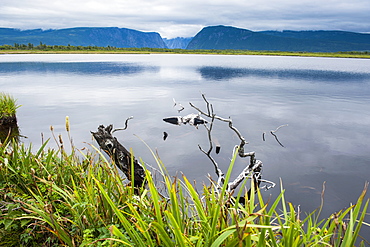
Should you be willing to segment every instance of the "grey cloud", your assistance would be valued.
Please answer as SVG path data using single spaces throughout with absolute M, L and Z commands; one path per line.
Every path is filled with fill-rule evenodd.
M 113 26 L 130 28 L 145 31 L 157 31 L 164 37 L 172 37 L 181 36 L 185 37 L 194 36 L 202 27 L 210 25 L 229 25 L 254 30 L 280 30 L 284 29 L 297 30 L 319 29 L 324 30 L 342 30 L 362 32 L 370 32 L 370 2 L 363 0 L 336 0 L 320 1 L 316 0 L 306 1 L 272 1 L 268 0 L 260 1 L 254 0 L 243 2 L 231 0 L 199 1 L 171 1 L 167 0 L 147 1 L 140 0 L 123 2 L 115 0 L 107 0 L 103 2 L 94 1 L 86 2 L 66 0 L 62 2 L 52 2 L 44 0 L 27 1 L 23 0 L 15 1 L 3 0 L 0 8 L 1 14 L 0 21 L 0 26 L 25 29 L 34 28 L 63 28 L 81 26 Z

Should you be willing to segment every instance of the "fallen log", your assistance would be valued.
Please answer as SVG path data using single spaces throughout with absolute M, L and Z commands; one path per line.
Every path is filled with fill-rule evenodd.
M 132 155 L 120 142 L 118 142 L 117 138 L 112 136 L 113 124 L 106 127 L 104 125 L 100 125 L 97 132 L 91 132 L 93 136 L 102 150 L 111 157 L 112 160 L 131 182 L 134 182 L 134 186 L 139 189 L 145 182 L 145 174 L 143 166 L 139 164 L 137 160 Z M 131 164 L 132 164 L 131 160 L 133 160 L 134 170 L 134 175 L 132 179 L 131 172 Z

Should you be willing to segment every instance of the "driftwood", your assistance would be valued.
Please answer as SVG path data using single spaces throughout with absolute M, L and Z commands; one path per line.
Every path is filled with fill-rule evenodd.
M 209 149 L 205 150 L 198 144 L 199 149 L 210 159 L 214 166 L 216 175 L 218 176 L 217 185 L 220 189 L 222 187 L 225 181 L 225 175 L 219 167 L 215 159 L 211 156 L 211 152 L 213 148 L 212 132 L 212 128 L 215 120 L 228 123 L 229 128 L 237 135 L 240 141 L 240 144 L 235 146 L 233 152 L 233 156 L 236 151 L 238 152 L 238 156 L 242 158 L 249 157 L 250 159 L 249 165 L 237 176 L 237 178 L 227 184 L 227 190 L 230 192 L 234 191 L 241 183 L 244 179 L 248 178 L 252 178 L 253 183 L 255 188 L 262 188 L 269 189 L 275 186 L 274 182 L 262 179 L 262 171 L 263 163 L 255 158 L 255 152 L 245 152 L 244 149 L 246 144 L 248 143 L 238 129 L 234 126 L 231 118 L 223 118 L 219 116 L 214 113 L 213 105 L 209 103 L 204 94 L 202 94 L 203 99 L 206 103 L 207 111 L 203 111 L 190 102 L 189 103 L 191 107 L 197 110 L 199 114 L 211 119 L 209 122 L 209 126 L 207 126 L 206 122 L 203 124 L 208 133 Z M 261 181 L 267 185 L 261 186 Z M 248 196 L 251 192 L 249 189 Z M 217 144 L 216 146 L 216 154 L 217 152 Z
M 117 166 L 125 175 L 132 183 L 133 180 L 135 188 L 140 188 L 145 182 L 145 174 L 144 169 L 132 155 L 123 145 L 118 142 L 117 138 L 112 136 L 112 133 L 116 130 L 113 130 L 113 125 L 106 126 L 100 125 L 97 132 L 91 132 L 101 149 L 105 151 L 111 158 Z M 131 164 L 132 164 L 131 160 L 133 160 L 134 170 L 134 175 L 132 180 L 131 171 Z M 126 125 L 127 127 L 127 120 Z
M 250 161 L 248 165 L 244 169 L 233 181 L 228 181 L 227 186 L 227 191 L 231 193 L 247 178 L 251 178 L 254 188 L 263 188 L 268 189 L 274 187 L 276 183 L 263 179 L 262 178 L 262 169 L 263 165 L 262 161 L 256 159 L 255 152 L 245 152 L 245 145 L 248 143 L 238 129 L 234 126 L 231 118 L 224 118 L 215 114 L 212 104 L 208 102 L 204 94 L 201 95 L 206 105 L 206 110 L 204 111 L 189 102 L 190 106 L 198 112 L 198 114 L 189 114 L 183 117 L 181 116 L 164 118 L 163 121 L 172 124 L 179 125 L 188 123 L 197 128 L 202 125 L 204 126 L 208 134 L 209 147 L 208 150 L 203 149 L 200 145 L 198 145 L 199 149 L 209 158 L 213 165 L 217 176 L 217 180 L 216 185 L 218 189 L 222 188 L 225 182 L 225 173 L 220 169 L 218 164 L 212 156 L 213 144 L 216 144 L 216 154 L 219 154 L 221 147 L 217 139 L 212 137 L 212 131 L 215 120 L 228 123 L 228 127 L 237 135 L 240 141 L 240 144 L 235 146 L 233 150 L 233 158 L 236 151 L 239 157 L 244 158 L 249 157 Z M 277 137 L 274 133 L 283 126 L 279 126 L 275 131 L 270 132 L 281 146 L 283 146 L 279 141 Z M 182 108 L 178 112 L 184 110 L 183 106 L 174 100 L 174 107 L 178 105 Z M 165 132 L 164 141 L 168 134 Z M 248 192 L 248 198 L 251 192 L 250 189 Z M 207 120 L 201 117 L 202 116 L 207 117 Z M 261 186 L 262 182 L 266 185 Z

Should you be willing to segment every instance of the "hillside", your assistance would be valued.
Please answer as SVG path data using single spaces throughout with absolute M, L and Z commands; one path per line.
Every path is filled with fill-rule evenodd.
M 210 26 L 202 29 L 190 42 L 186 49 L 234 49 L 284 51 L 324 52 L 353 51 L 370 51 L 370 34 L 366 34 L 340 31 L 285 31 L 281 32 L 275 31 L 269 31 L 255 32 L 245 29 L 223 26 Z
M 74 28 L 51 30 L 43 30 L 39 29 L 31 30 L 24 30 L 5 28 L 0 28 L 0 45 L 8 44 L 9 45 L 14 45 L 14 43 L 23 44 L 31 43 L 32 44 L 37 45 L 41 42 L 48 45 L 62 45 L 83 46 L 97 46 L 101 47 L 112 46 L 121 48 L 125 47 L 130 48 L 134 47 L 167 48 L 163 40 L 159 34 L 155 32 L 142 32 L 135 30 L 123 28 L 109 27 L 96 28 L 82 27 Z

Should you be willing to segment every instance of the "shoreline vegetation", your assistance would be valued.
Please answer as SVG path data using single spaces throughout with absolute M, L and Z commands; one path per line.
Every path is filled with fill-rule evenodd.
M 11 138 L 15 138 L 19 135 L 19 131 L 18 127 L 17 122 L 16 112 L 20 105 L 18 105 L 16 100 L 10 95 L 2 92 L 0 92 L 0 143 L 5 141 L 6 139 Z
M 322 220 L 319 216 L 324 203 L 323 194 L 321 205 L 315 211 L 306 213 L 285 200 L 282 182 L 280 193 L 274 201 L 265 201 L 260 190 L 252 186 L 252 192 L 244 204 L 238 202 L 243 193 L 231 195 L 227 192 L 227 186 L 236 156 L 232 158 L 224 186 L 220 188 L 213 182 L 199 190 L 185 177 L 171 177 L 157 155 L 151 150 L 159 169 L 154 177 L 159 181 L 155 181 L 149 170 L 144 173 L 148 185 L 135 192 L 136 188 L 121 176 L 117 168 L 94 146 L 80 150 L 74 147 L 70 134 L 69 122 L 65 122 L 68 139 L 65 143 L 61 134 L 56 139 L 51 126 L 51 130 L 59 148 L 49 149 L 47 140 L 35 153 L 23 144 L 9 141 L 0 145 L 0 246 L 153 246 L 209 246 L 213 247 L 224 246 L 293 246 L 364 246 L 369 243 L 360 234 L 361 227 L 368 225 L 364 221 L 370 199 L 366 199 L 367 183 L 356 203 Z M 71 152 L 66 151 L 67 146 L 71 146 Z
M 53 46 L 40 43 L 37 47 L 32 44 L 25 45 L 25 44 L 4 45 L 0 45 L 0 54 L 193 54 L 228 55 L 255 55 L 278 56 L 291 56 L 314 57 L 352 58 L 359 58 L 370 59 L 370 51 L 352 51 L 328 53 L 324 52 L 300 52 L 278 51 L 262 51 L 240 50 L 196 50 L 178 49 L 156 48 L 120 48 L 109 46 L 105 47 L 89 46 L 73 46 L 69 45 L 65 46 L 59 45 L 53 45 Z
M 12 97 L 11 95 L 1 92 L 0 93 L 0 119 L 10 117 L 15 117 L 16 115 L 16 110 L 21 106 L 17 104 L 17 100 Z
M 113 161 L 102 154 L 103 151 L 91 144 L 81 149 L 75 147 L 71 138 L 69 117 L 66 117 L 65 128 L 68 138 L 65 142 L 61 134 L 55 136 L 52 125 L 50 129 L 58 148 L 48 148 L 49 140 L 45 141 L 38 150 L 19 142 L 16 138 L 8 138 L 0 143 L 0 246 L 153 246 L 184 246 L 256 246 L 260 247 L 277 246 L 363 246 L 370 243 L 361 236 L 361 226 L 370 226 L 365 220 L 370 199 L 365 198 L 369 183 L 366 183 L 356 203 L 321 220 L 320 213 L 324 204 L 324 188 L 321 197 L 321 205 L 312 212 L 300 212 L 300 208 L 286 201 L 282 181 L 280 185 L 280 194 L 272 201 L 264 199 L 260 190 L 254 187 L 254 183 L 249 181 L 243 185 L 251 188 L 251 193 L 241 191 L 234 193 L 226 190 L 238 151 L 232 156 L 222 189 L 212 180 L 200 190 L 183 175 L 181 178 L 170 176 L 157 154 L 148 147 L 158 168 L 152 171 L 145 170 L 145 185 L 139 189 L 119 172 Z M 134 162 L 131 158 L 131 175 L 134 170 Z M 248 199 L 240 203 L 242 196 Z

